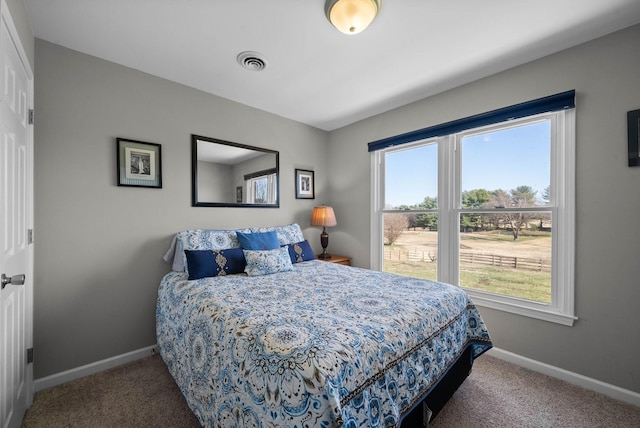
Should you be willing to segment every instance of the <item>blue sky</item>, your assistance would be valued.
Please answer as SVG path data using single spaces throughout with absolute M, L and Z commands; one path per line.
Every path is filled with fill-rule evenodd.
M 490 191 L 500 188 L 507 191 L 522 185 L 530 185 L 540 198 L 550 181 L 550 123 L 546 121 L 513 128 L 467 137 L 462 142 L 462 191 L 482 188 Z M 412 205 L 422 202 L 426 196 L 436 197 L 437 193 L 437 145 L 430 145 L 419 148 L 404 150 L 386 154 L 386 206 Z

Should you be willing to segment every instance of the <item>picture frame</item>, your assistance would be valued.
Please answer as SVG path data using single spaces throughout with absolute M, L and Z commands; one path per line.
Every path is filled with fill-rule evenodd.
M 628 138 L 628 167 L 640 166 L 640 109 L 627 112 Z
M 295 179 L 296 199 L 315 199 L 314 178 L 314 171 L 299 169 L 295 169 Z
M 242 203 L 243 201 L 243 187 L 241 186 L 237 186 L 236 189 L 236 203 Z
M 122 138 L 117 138 L 117 185 L 131 187 L 162 188 L 161 153 L 161 145 L 159 144 L 140 141 Z

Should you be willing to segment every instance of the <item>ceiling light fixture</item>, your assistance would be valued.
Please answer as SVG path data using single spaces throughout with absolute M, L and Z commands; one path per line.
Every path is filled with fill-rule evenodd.
M 331 24 L 341 32 L 350 35 L 359 33 L 365 29 L 374 20 L 378 13 L 381 5 L 381 0 L 326 0 L 325 5 L 325 13 Z

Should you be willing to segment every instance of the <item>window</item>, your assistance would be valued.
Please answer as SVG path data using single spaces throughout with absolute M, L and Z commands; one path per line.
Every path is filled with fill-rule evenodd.
M 465 289 L 477 304 L 568 325 L 574 322 L 573 250 L 574 242 L 574 110 L 570 108 L 525 115 L 516 119 L 501 120 L 475 127 L 467 126 L 448 134 L 385 145 L 372 150 L 372 268 L 380 270 L 456 284 Z M 415 137 L 425 136 L 423 130 L 415 133 Z M 410 140 L 410 134 L 400 137 Z
M 269 173 L 267 174 L 249 177 L 245 176 L 246 183 L 247 203 L 254 204 L 274 204 L 277 200 L 277 173 Z
M 384 249 L 383 270 L 416 277 L 437 280 L 438 232 L 438 144 L 435 140 L 400 147 L 395 150 L 390 150 L 384 153 L 385 168 L 384 181 L 384 207 L 382 216 Z

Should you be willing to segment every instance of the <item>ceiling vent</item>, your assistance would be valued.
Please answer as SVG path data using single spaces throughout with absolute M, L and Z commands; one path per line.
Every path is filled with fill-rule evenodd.
M 249 70 L 254 71 L 261 71 L 265 69 L 267 65 L 266 60 L 263 59 L 259 53 L 250 51 L 246 51 L 241 53 L 237 56 L 237 60 L 240 65 Z

